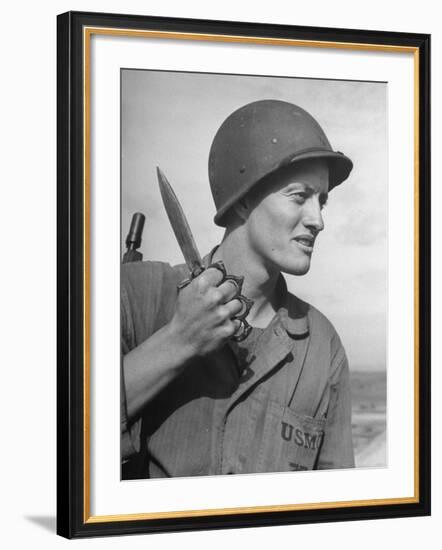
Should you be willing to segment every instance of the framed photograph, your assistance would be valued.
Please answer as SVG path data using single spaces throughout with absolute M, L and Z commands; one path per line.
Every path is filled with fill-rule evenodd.
M 62 537 L 80 537 L 430 515 L 430 35 L 74 12 L 58 16 L 58 291 L 58 408 L 57 531 Z

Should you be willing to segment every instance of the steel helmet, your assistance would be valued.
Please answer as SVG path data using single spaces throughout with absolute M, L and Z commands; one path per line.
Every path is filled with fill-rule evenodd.
M 232 205 L 265 177 L 283 167 L 305 159 L 325 159 L 329 167 L 329 190 L 341 183 L 349 176 L 353 166 L 352 161 L 342 153 L 333 150 L 324 132 L 319 124 L 308 112 L 296 105 L 281 100 L 262 100 L 247 104 L 234 112 L 224 121 L 214 138 L 209 155 L 209 179 L 212 193 L 217 210 L 214 220 L 217 225 L 225 226 L 223 217 Z

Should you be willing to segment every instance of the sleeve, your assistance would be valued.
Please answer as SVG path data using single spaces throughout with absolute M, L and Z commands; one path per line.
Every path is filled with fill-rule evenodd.
M 351 402 L 350 379 L 348 361 L 344 351 L 341 347 L 339 363 L 330 381 L 330 397 L 324 434 L 323 442 L 318 459 L 317 469 L 353 468 L 355 466 L 352 436 L 351 411 Z
M 177 292 L 176 287 L 181 271 L 163 262 L 146 261 L 123 264 L 121 272 L 121 302 L 120 306 L 121 316 L 120 416 L 121 432 L 121 458 L 123 463 L 143 451 L 141 443 L 141 436 L 143 416 L 128 419 L 127 408 L 127 397 L 125 387 L 124 364 L 124 356 L 168 322 L 174 313 Z
M 133 456 L 137 454 L 140 450 L 141 417 L 129 425 L 128 421 L 126 395 L 124 378 L 123 359 L 124 355 L 130 350 L 129 338 L 130 330 L 129 301 L 123 285 L 121 291 L 121 350 L 120 383 L 120 412 L 121 434 L 121 459 L 123 464 Z

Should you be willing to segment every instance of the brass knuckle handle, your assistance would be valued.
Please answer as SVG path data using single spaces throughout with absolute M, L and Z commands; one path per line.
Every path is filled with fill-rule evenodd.
M 187 286 L 197 277 L 204 271 L 203 267 L 198 266 L 198 267 L 193 268 L 195 269 L 190 273 L 190 277 L 187 278 L 177 284 L 177 288 L 179 292 L 181 290 Z
M 183 289 L 187 286 L 192 282 L 192 278 L 187 278 L 177 284 L 177 288 L 179 292 L 181 290 Z
M 241 304 L 242 308 L 239 313 L 234 316 L 235 319 L 238 319 L 242 321 L 246 318 L 250 311 L 254 303 L 253 301 L 242 295 L 239 295 L 235 298 L 241 302 Z
M 219 260 L 219 261 L 214 262 L 207 267 L 207 269 L 213 268 L 216 269 L 221 272 L 223 277 L 222 278 L 221 282 L 219 284 L 223 283 L 227 275 L 226 269 L 224 264 L 223 261 Z
M 195 267 L 194 267 L 191 273 L 191 280 L 192 280 L 199 276 L 206 269 L 202 266 L 198 265 Z
M 230 339 L 236 342 L 240 342 L 246 339 L 250 333 L 252 329 L 252 328 L 245 319 L 241 319 L 240 322 L 240 326 L 238 330 Z
M 236 292 L 234 296 L 234 298 L 240 296 L 241 294 L 242 287 L 244 282 L 244 276 L 226 275 L 223 282 L 229 282 L 233 284 L 236 288 Z

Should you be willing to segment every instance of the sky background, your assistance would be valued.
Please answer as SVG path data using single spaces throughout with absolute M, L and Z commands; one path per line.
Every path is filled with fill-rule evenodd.
M 184 262 L 161 201 L 156 175 L 156 165 L 160 166 L 172 185 L 184 209 L 202 256 L 220 241 L 224 231 L 212 223 L 215 211 L 208 180 L 208 155 L 213 138 L 220 125 L 230 113 L 249 102 L 262 99 L 279 99 L 297 104 L 315 117 L 325 131 L 333 148 L 343 152 L 353 160 L 354 167 L 349 179 L 331 192 L 324 213 L 325 228 L 316 241 L 310 272 L 301 277 L 285 275 L 289 290 L 320 309 L 336 327 L 346 349 L 351 370 L 384 370 L 386 366 L 387 263 L 387 209 L 388 205 L 387 156 L 387 83 L 380 83 L 289 78 L 150 71 L 126 69 L 121 72 L 122 249 L 134 211 L 142 211 L 147 217 L 141 249 L 145 260 L 161 260 L 174 264 Z

